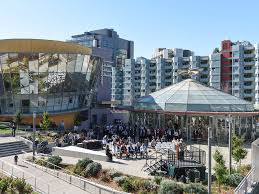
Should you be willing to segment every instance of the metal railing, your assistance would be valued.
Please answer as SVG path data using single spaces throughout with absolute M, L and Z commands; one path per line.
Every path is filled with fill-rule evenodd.
M 86 180 L 85 178 L 80 176 L 76 174 L 75 173 L 63 168 L 51 163 L 39 158 L 39 159 L 36 160 L 40 160 L 46 164 L 45 166 L 39 165 L 36 164 L 25 160 L 24 162 L 37 168 L 49 174 L 54 176 L 75 186 L 92 194 L 126 194 L 128 193 L 118 191 L 112 188 L 101 185 L 97 183 Z
M 33 189 L 34 190 L 41 194 L 49 194 L 50 192 L 50 185 L 48 184 L 44 181 L 39 178 L 37 178 L 33 175 L 25 171 L 24 171 L 13 165 L 0 159 L 0 171 L 4 174 L 11 177 L 16 178 L 21 178 L 25 180 L 25 182 L 31 185 Z
M 252 188 L 252 185 L 254 181 L 254 178 L 255 168 L 252 168 L 246 176 L 239 184 L 236 188 L 234 192 L 236 194 L 245 194 L 249 191 L 248 190 Z

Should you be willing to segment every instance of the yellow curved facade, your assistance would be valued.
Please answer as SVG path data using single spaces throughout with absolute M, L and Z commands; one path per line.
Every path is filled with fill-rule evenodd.
M 76 54 L 91 55 L 92 53 L 91 49 L 85 47 L 78 44 L 67 42 L 50 40 L 34 39 L 2 39 L 4 40 L 0 40 L 0 53 L 18 53 L 22 52 L 29 53 L 63 53 Z

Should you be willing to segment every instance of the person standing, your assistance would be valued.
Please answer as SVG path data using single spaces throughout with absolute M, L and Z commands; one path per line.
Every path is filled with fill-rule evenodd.
M 18 162 L 18 156 L 16 154 L 14 157 L 14 162 L 16 166 Z
M 12 126 L 12 136 L 15 137 L 16 135 L 16 128 L 14 123 L 13 122 L 11 128 Z

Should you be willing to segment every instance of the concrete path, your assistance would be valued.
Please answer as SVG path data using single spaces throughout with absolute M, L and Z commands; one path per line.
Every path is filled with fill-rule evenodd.
M 35 184 L 35 176 L 36 178 L 36 184 L 38 188 L 39 188 L 46 193 L 49 191 L 50 194 L 87 194 L 89 193 L 85 191 L 64 181 L 41 170 L 32 166 L 22 162 L 22 155 L 20 155 L 19 158 L 19 162 L 17 166 L 13 164 L 13 157 L 14 156 L 1 158 L 4 162 L 6 162 L 4 165 L 4 170 L 11 174 L 12 172 L 13 171 L 13 175 L 21 178 L 24 177 L 26 181 L 27 182 L 31 184 L 33 187 Z M 13 166 L 13 170 L 12 169 Z
M 219 150 L 222 155 L 223 155 L 225 162 L 226 166 L 229 167 L 229 150 L 227 146 L 212 146 L 212 169 L 215 165 L 215 162 L 213 158 L 213 154 L 214 154 L 216 150 Z M 251 145 L 246 145 L 245 148 L 247 150 L 247 154 L 246 158 L 241 161 L 243 165 L 244 164 L 251 164 Z M 209 146 L 205 145 L 194 144 L 192 145 L 203 150 L 206 152 L 206 167 L 208 167 L 208 147 Z M 235 167 L 236 165 L 236 164 L 232 156 L 232 167 Z
M 110 162 L 95 160 L 94 161 L 99 163 L 102 165 L 103 169 L 114 169 L 125 174 L 135 176 L 146 178 L 152 178 L 152 176 L 148 175 L 148 173 L 143 171 L 143 166 L 145 165 L 146 161 L 145 159 L 118 159 L 114 157 L 112 162 Z M 66 164 L 70 164 L 74 165 L 78 162 L 79 158 L 68 157 L 66 156 L 62 156 L 62 163 Z
M 11 142 L 20 141 L 18 140 L 14 137 L 0 137 L 0 143 L 7 143 Z

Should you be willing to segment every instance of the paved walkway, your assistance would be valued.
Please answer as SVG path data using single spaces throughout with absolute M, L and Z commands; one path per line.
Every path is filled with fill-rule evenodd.
M 215 166 L 215 162 L 213 158 L 213 154 L 214 154 L 216 150 L 219 150 L 222 155 L 223 155 L 225 162 L 226 166 L 229 167 L 229 150 L 227 146 L 212 146 L 212 168 Z M 244 164 L 251 164 L 251 146 L 250 144 L 246 146 L 247 154 L 246 158 L 241 161 L 243 165 Z M 199 147 L 206 152 L 206 167 L 208 167 L 208 147 L 209 146 L 205 145 L 194 144 L 192 145 L 198 148 Z M 236 164 L 232 156 L 232 165 L 235 166 Z
M 50 194 L 88 194 L 88 192 L 84 191 L 81 189 L 66 182 L 39 169 L 27 164 L 23 162 L 22 161 L 23 156 L 21 154 L 19 157 L 19 162 L 17 166 L 13 164 L 13 157 L 14 156 L 1 158 L 1 159 L 8 164 L 4 165 L 4 170 L 11 174 L 12 172 L 12 167 L 14 167 L 13 170 L 13 175 L 19 177 L 23 177 L 24 175 L 25 180 L 33 186 L 35 185 L 35 178 L 33 177 L 36 177 L 36 183 L 37 187 L 41 189 L 45 193 L 47 193 L 48 189 Z M 23 171 L 24 173 L 20 172 Z M 49 189 L 48 187 L 49 184 Z
M 145 164 L 146 160 L 144 159 L 118 159 L 114 157 L 113 162 L 99 161 L 95 161 L 101 163 L 103 168 L 106 169 L 114 169 L 125 174 L 141 177 L 146 178 L 150 178 L 153 176 L 149 176 L 146 172 L 142 171 L 142 169 Z M 227 168 L 228 167 L 229 161 L 228 155 L 229 151 L 227 146 L 212 146 L 212 156 L 217 148 L 221 153 L 222 153 L 226 163 Z M 69 164 L 76 164 L 79 159 L 77 158 L 62 156 L 62 163 Z M 191 144 L 194 146 L 198 148 L 199 147 L 206 152 L 206 167 L 208 167 L 208 147 L 209 146 L 205 145 Z M 251 164 L 251 148 L 246 148 L 246 149 L 248 153 L 245 159 L 243 161 L 242 159 L 242 164 Z M 215 162 L 213 158 L 212 159 L 212 169 L 215 165 Z M 235 166 L 235 163 L 232 157 L 232 165 Z
M 6 143 L 18 141 L 15 137 L 0 137 L 0 143 Z
M 109 162 L 96 160 L 95 161 L 101 164 L 104 170 L 105 169 L 114 169 L 125 174 L 146 178 L 152 178 L 152 176 L 149 176 L 148 173 L 144 172 L 142 169 L 146 162 L 146 160 L 144 159 L 118 159 L 114 157 L 113 158 L 113 162 Z M 62 163 L 69 164 L 73 164 L 73 165 L 77 163 L 79 159 L 77 158 L 62 156 Z

